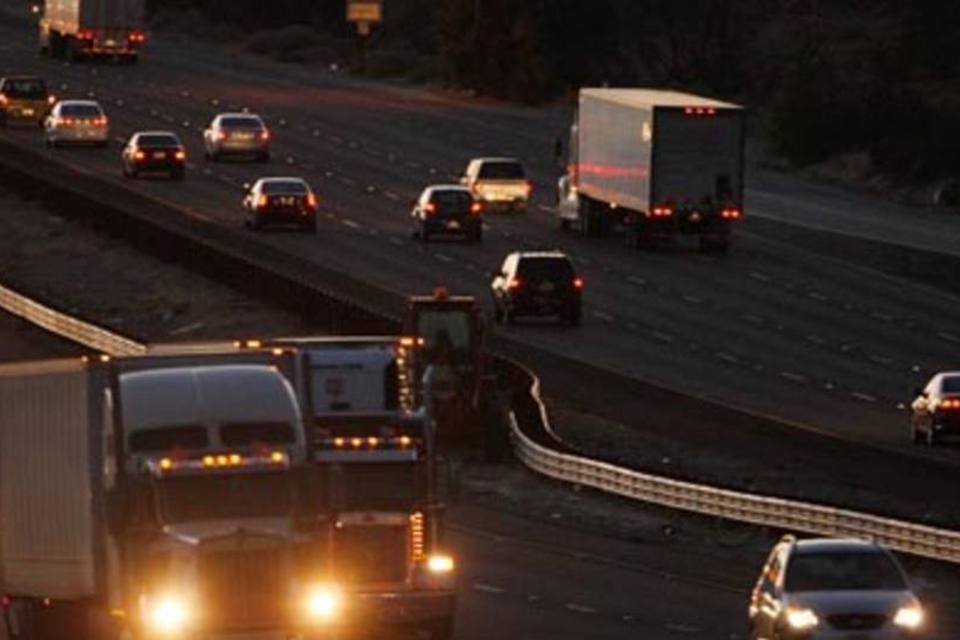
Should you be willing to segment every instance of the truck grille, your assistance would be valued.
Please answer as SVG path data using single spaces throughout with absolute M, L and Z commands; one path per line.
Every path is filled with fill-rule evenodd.
M 408 568 L 408 551 L 409 545 L 407 527 L 400 525 L 348 525 L 336 530 L 335 550 L 336 574 L 351 584 L 402 582 L 406 579 Z
M 834 614 L 827 617 L 828 621 L 835 629 L 844 630 L 874 630 L 884 625 L 888 617 L 882 614 Z
M 247 629 L 276 627 L 284 622 L 289 591 L 286 576 L 285 555 L 281 549 L 260 549 L 240 551 L 217 551 L 204 554 L 200 564 L 200 579 L 204 595 L 203 602 L 204 626 L 210 629 Z

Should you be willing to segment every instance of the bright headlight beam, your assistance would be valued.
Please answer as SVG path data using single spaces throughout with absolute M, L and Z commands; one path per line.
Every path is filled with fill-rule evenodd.
M 147 620 L 151 628 L 158 632 L 165 634 L 177 633 L 182 630 L 186 623 L 188 618 L 187 608 L 182 601 L 175 597 L 169 596 L 164 596 L 148 604 L 147 615 Z
M 318 587 L 311 591 L 307 597 L 306 606 L 307 613 L 312 619 L 323 620 L 327 620 L 336 616 L 341 606 L 341 598 L 339 593 L 334 589 L 327 587 Z
M 807 608 L 789 608 L 786 613 L 786 618 L 789 625 L 792 629 L 799 630 L 806 630 L 814 628 L 819 624 L 819 620 L 814 611 Z
M 894 618 L 894 624 L 899 627 L 910 629 L 916 629 L 923 625 L 924 615 L 923 609 L 917 605 L 907 605 L 899 608 Z
M 452 572 L 455 567 L 455 563 L 452 557 L 440 554 L 430 555 L 427 561 L 427 567 L 430 572 L 436 574 L 443 574 Z

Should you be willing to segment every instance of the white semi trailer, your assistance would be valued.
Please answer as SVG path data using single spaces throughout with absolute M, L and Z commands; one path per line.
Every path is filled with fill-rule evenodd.
M 145 22 L 145 0 L 45 0 L 40 10 L 39 35 L 39 45 L 41 53 L 48 53 L 55 57 L 63 57 L 73 60 L 93 56 L 107 56 L 120 58 L 132 62 L 137 60 L 140 50 L 146 39 Z
M 587 235 L 600 235 L 623 225 L 629 244 L 636 245 L 681 235 L 699 236 L 701 249 L 727 250 L 734 223 L 743 216 L 745 111 L 737 105 L 679 92 L 647 89 L 581 88 L 575 122 L 571 126 L 567 174 L 559 181 L 558 214 L 562 228 L 577 227 Z

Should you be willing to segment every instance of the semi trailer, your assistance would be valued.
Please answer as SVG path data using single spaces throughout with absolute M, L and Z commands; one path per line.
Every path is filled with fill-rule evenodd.
M 45 0 L 39 8 L 39 46 L 41 53 L 72 60 L 95 56 L 109 56 L 132 62 L 136 61 L 146 40 L 145 21 L 145 0 Z

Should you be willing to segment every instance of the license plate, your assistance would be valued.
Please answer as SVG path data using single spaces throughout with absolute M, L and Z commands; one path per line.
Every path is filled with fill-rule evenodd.
M 240 132 L 242 133 L 237 133 L 232 136 L 236 138 L 236 139 L 241 140 L 250 140 L 253 138 L 252 134 L 248 133 L 244 133 Z
M 156 159 L 164 159 L 166 156 L 165 152 L 160 151 L 162 152 L 154 152 L 153 154 L 153 158 Z
M 461 225 L 460 225 L 459 221 L 453 220 L 446 222 L 446 228 L 451 230 L 455 230 L 459 229 Z
M 35 112 L 32 108 L 26 108 L 21 111 L 21 112 L 23 116 L 28 116 L 26 117 L 32 116 L 36 113 Z
M 702 217 L 700 213 L 698 212 L 694 212 L 690 214 L 689 219 L 692 222 L 698 222 L 700 221 Z
M 107 39 L 105 44 L 107 45 L 105 46 L 111 47 L 115 45 L 116 44 L 115 40 L 111 39 Z
M 295 198 L 291 197 L 282 197 L 280 200 L 281 204 L 287 206 L 291 206 L 295 204 Z
M 550 282 L 545 282 L 540 285 L 538 289 L 540 292 L 547 293 L 553 292 L 555 289 L 555 285 Z

